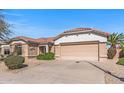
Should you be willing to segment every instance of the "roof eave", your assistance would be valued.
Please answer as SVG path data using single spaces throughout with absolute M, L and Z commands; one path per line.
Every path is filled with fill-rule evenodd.
M 90 33 L 94 33 L 104 37 L 108 37 L 105 35 L 105 32 L 101 32 L 103 33 L 96 31 L 98 30 L 87 30 L 85 31 L 74 32 L 66 33 L 65 32 L 57 36 L 54 40 L 54 41 L 60 38 L 65 35 L 70 35 L 77 34 L 88 33 L 92 32 Z

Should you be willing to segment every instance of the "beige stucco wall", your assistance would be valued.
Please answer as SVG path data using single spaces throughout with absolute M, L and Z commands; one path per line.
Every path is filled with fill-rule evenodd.
M 106 43 L 100 43 L 100 61 L 107 61 L 107 50 Z
M 28 55 L 31 56 L 37 56 L 38 54 L 38 46 L 34 45 L 29 45 L 28 48 Z
M 22 50 L 23 56 L 28 56 L 28 46 L 29 48 L 28 44 L 24 44 L 23 46 L 22 44 Z
M 51 50 L 52 51 L 49 51 L 54 53 L 55 51 L 55 47 L 53 46 L 52 45 Z
M 61 46 L 57 45 L 53 47 L 55 47 L 55 55 L 56 57 L 60 57 L 60 47 Z
M 22 45 L 22 56 L 28 56 L 28 44 L 23 41 L 13 41 L 10 43 L 11 47 L 11 52 L 14 52 L 15 45 L 20 44 Z
M 11 52 L 15 51 L 14 50 L 15 45 L 20 44 L 22 45 L 22 56 L 27 56 L 25 57 L 32 56 L 37 56 L 39 52 L 37 51 L 39 51 L 38 48 L 39 50 L 38 45 L 32 44 L 30 44 L 30 45 L 23 41 L 13 41 L 10 43 L 11 47 Z
M 107 48 L 105 43 L 100 43 L 100 57 L 107 57 Z
M 22 56 L 28 56 L 28 45 L 27 44 L 23 44 L 22 47 Z M 14 52 L 15 45 L 11 45 L 11 52 Z

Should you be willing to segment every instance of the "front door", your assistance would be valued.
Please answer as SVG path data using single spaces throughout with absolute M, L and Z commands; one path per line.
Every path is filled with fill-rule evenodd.
M 40 53 L 41 54 L 46 53 L 46 47 L 45 46 L 41 46 L 39 47 Z
M 22 55 L 22 45 L 15 45 L 15 50 L 17 53 L 17 55 Z

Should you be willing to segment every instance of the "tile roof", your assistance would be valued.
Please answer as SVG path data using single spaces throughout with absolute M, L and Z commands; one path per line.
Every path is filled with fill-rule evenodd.
M 54 37 L 44 38 L 40 38 L 36 39 L 23 36 L 19 36 L 14 38 L 15 39 L 20 39 L 25 41 L 28 42 L 41 43 L 46 43 L 51 42 L 52 43 L 54 39 Z
M 93 33 L 106 37 L 110 34 L 105 32 L 104 32 L 100 30 L 92 28 L 76 28 L 68 30 L 67 30 L 60 34 L 56 37 L 55 38 L 54 40 L 56 40 L 61 37 L 65 35 L 75 34 L 82 33 L 89 33 L 89 32 Z
M 93 29 L 91 28 L 75 28 L 73 29 L 64 31 L 64 33 L 76 32 L 81 31 L 88 31 Z
M 64 31 L 64 32 L 55 37 L 43 38 L 38 38 L 36 39 L 23 36 L 14 37 L 17 39 L 21 39 L 27 42 L 41 43 L 49 43 L 49 42 L 53 43 L 54 41 L 55 40 L 56 40 L 61 37 L 65 35 L 77 34 L 82 33 L 90 33 L 88 32 L 94 33 L 98 35 L 104 36 L 105 37 L 109 36 L 109 33 L 104 32 L 97 29 L 91 28 L 75 28 L 73 29 Z
M 30 41 L 35 42 L 35 39 L 23 36 L 18 36 L 13 39 L 21 39 L 27 42 Z
M 54 38 L 55 37 L 51 37 L 47 38 L 41 38 L 35 39 L 36 42 L 43 43 L 53 42 Z

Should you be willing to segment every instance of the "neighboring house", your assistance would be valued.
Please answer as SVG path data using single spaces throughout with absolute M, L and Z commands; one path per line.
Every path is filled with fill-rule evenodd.
M 43 38 L 35 39 L 22 36 L 13 38 L 9 41 L 9 45 L 6 45 L 10 50 L 11 51 L 6 53 L 12 53 L 17 47 L 18 51 L 18 54 L 27 57 L 31 57 L 36 56 L 40 54 L 50 52 L 54 52 L 56 57 L 57 58 L 61 59 L 78 60 L 88 60 L 86 59 L 95 60 L 99 60 L 102 58 L 106 58 L 107 56 L 107 46 L 106 48 L 107 36 L 108 34 L 104 32 L 95 29 L 89 28 L 75 28 L 77 29 L 73 29 L 66 31 L 59 35 L 54 38 L 54 37 L 47 38 Z M 5 53 L 4 51 L 3 53 Z

